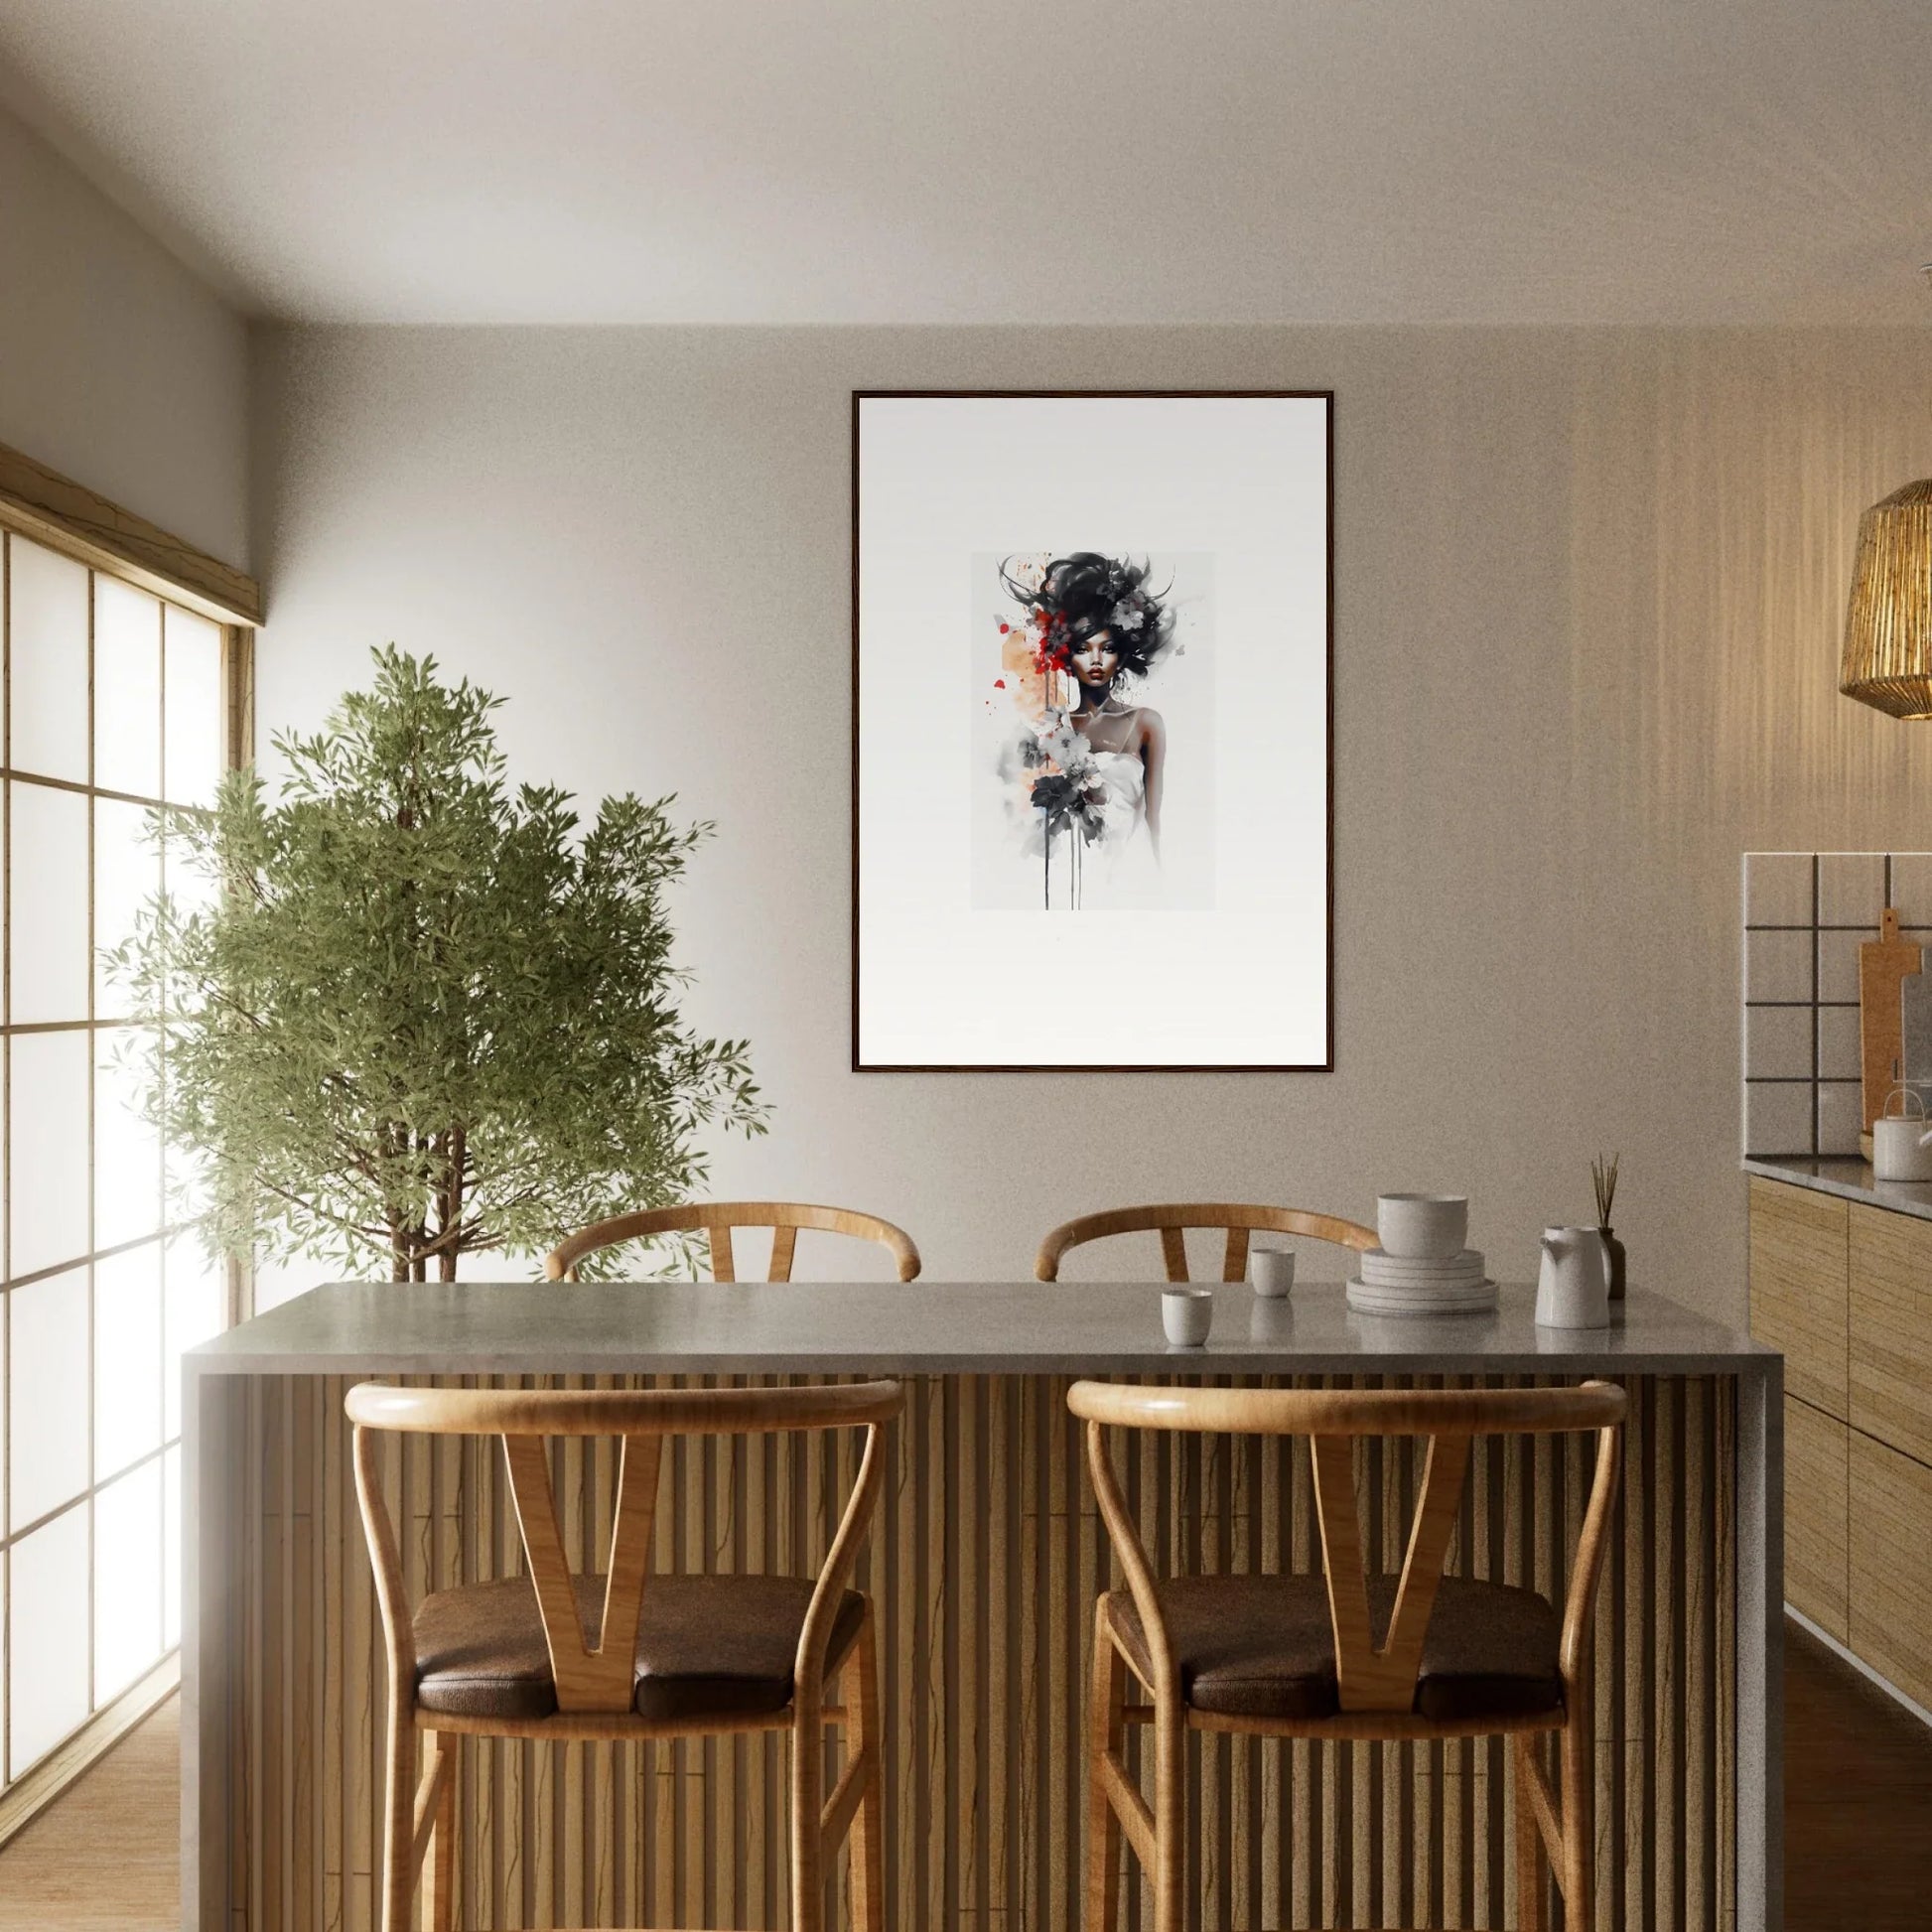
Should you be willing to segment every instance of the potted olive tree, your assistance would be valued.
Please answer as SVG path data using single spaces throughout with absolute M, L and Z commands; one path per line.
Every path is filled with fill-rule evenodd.
M 211 1246 L 236 1256 L 322 1260 L 352 1275 L 380 1269 L 395 1280 L 453 1279 L 464 1254 L 542 1252 L 572 1229 L 606 1215 L 691 1195 L 707 1173 L 700 1137 L 709 1128 L 762 1132 L 764 1116 L 743 1041 L 702 1038 L 682 1022 L 666 892 L 710 827 L 674 823 L 670 799 L 606 798 L 587 830 L 560 788 L 509 785 L 489 718 L 499 700 L 392 647 L 376 651 L 373 688 L 346 695 L 319 735 L 275 739 L 287 771 L 274 800 L 252 770 L 229 774 L 212 811 L 157 813 L 171 880 L 202 884 L 155 899 L 109 962 L 148 1029 L 140 1036 L 145 1112 L 194 1167 L 194 1206 Z

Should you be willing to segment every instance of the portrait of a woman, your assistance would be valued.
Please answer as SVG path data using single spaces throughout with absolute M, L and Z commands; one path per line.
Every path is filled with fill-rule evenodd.
M 1147 871 L 1159 868 L 1168 747 L 1167 727 L 1160 710 L 1139 700 L 1139 686 L 1173 648 L 1175 625 L 1169 585 L 1153 586 L 1145 563 L 1083 550 L 1030 563 L 1007 559 L 999 579 L 1017 611 L 1001 626 L 1016 646 L 1007 657 L 1032 673 L 1025 686 L 1035 699 L 1014 749 L 1030 817 L 1025 844 L 1040 860 L 1042 904 L 1078 908 L 1123 896 L 1145 897 Z M 1056 861 L 1063 893 L 1053 891 Z

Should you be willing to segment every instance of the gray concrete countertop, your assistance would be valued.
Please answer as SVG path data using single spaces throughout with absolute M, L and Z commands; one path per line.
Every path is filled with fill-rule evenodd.
M 1785 1157 L 1772 1159 L 1746 1158 L 1741 1165 L 1748 1173 L 1932 1221 L 1932 1183 L 1881 1181 L 1875 1178 L 1870 1164 L 1859 1158 L 1826 1158 Z
M 1064 1283 L 522 1284 L 341 1284 L 319 1288 L 202 1345 L 185 1357 L 191 1374 L 545 1374 L 856 1372 L 904 1374 L 1388 1373 L 1754 1373 L 1777 1362 L 1776 1352 L 1652 1293 L 1633 1292 L 1602 1331 L 1537 1328 L 1532 1287 L 1504 1285 L 1494 1313 L 1407 1318 L 1363 1316 L 1346 1310 L 1339 1283 L 1301 1282 L 1287 1302 L 1260 1301 L 1247 1285 L 1217 1285 L 1214 1326 L 1205 1348 L 1171 1348 L 1162 1331 L 1158 1284 Z

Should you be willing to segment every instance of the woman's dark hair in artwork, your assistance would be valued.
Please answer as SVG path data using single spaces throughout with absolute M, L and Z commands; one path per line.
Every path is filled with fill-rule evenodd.
M 1157 592 L 1148 588 L 1149 568 L 1128 558 L 1111 559 L 1098 553 L 1078 552 L 1051 560 L 1037 583 L 1028 583 L 1003 564 L 1000 575 L 1007 592 L 1032 613 L 1041 666 L 1061 668 L 1086 636 L 1103 629 L 1109 633 L 1122 676 L 1143 677 L 1168 653 L 1173 643 L 1174 614 L 1166 602 L 1173 583 Z

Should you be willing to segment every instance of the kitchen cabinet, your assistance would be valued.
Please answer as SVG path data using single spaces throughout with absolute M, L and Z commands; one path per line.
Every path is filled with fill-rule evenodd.
M 1922 1707 L 1932 1707 L 1932 1468 L 1854 1430 L 1851 1435 L 1850 1649 L 1870 1667 Z
M 1749 1227 L 1750 1329 L 1754 1337 L 1782 1351 L 1786 1358 L 1786 1392 L 1841 1421 L 1848 1420 L 1849 1204 L 1845 1199 L 1755 1178 L 1750 1184 Z
M 1785 1449 L 1786 1601 L 1916 1705 L 1932 1708 L 1932 1186 L 1879 1185 L 1858 1162 L 1817 1160 L 1804 1164 L 1749 1161 L 1749 1280 L 1752 1334 L 1786 1354 Z
M 1850 1231 L 1850 1422 L 1864 1435 L 1889 1445 L 1925 1464 L 1932 1465 L 1932 1223 L 1895 1212 L 1852 1204 Z
M 1785 1402 L 1786 1507 L 1785 1594 L 1788 1601 L 1839 1642 L 1848 1644 L 1849 1427 L 1788 1395 Z

